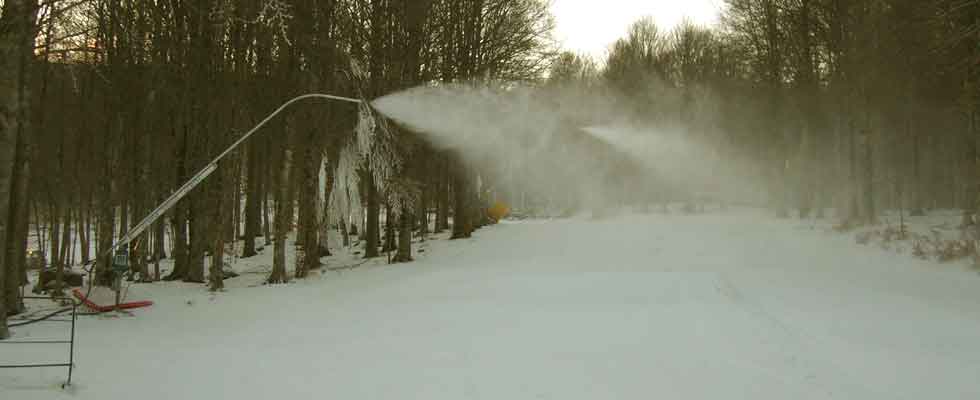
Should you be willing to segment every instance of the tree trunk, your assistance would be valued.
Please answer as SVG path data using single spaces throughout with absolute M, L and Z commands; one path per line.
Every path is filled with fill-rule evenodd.
M 15 157 L 16 139 L 16 119 L 18 104 L 16 89 L 17 83 L 15 74 L 16 58 L 13 44 L 9 34 L 0 35 L 0 243 L 7 243 L 8 220 L 13 167 Z M 0 340 L 6 339 L 10 336 L 7 324 L 7 310 L 5 298 L 5 289 L 7 283 L 6 252 L 0 252 L 0 299 Z M 0 27 L 5 28 L 13 22 L 9 21 L 11 10 L 18 6 L 23 6 L 23 2 L 16 0 L 7 0 L 4 7 Z
M 378 251 L 380 236 L 380 207 L 377 190 L 370 173 L 363 174 L 368 177 L 365 182 L 367 189 L 367 216 L 366 225 L 363 229 L 366 236 L 364 258 L 374 258 L 380 255 Z
M 79 247 L 80 245 L 81 262 L 83 265 L 87 265 L 91 259 L 90 251 L 91 247 L 91 220 L 90 222 L 91 213 L 89 209 L 89 202 L 84 200 L 80 207 L 80 213 L 77 225 L 78 225 Z
M 10 268 L 12 264 L 6 255 L 6 244 L 12 239 L 8 237 L 9 226 L 16 222 L 9 219 L 11 203 L 17 199 L 12 198 L 15 177 L 14 170 L 18 135 L 25 134 L 24 126 L 27 122 L 27 90 L 30 56 L 34 41 L 34 22 L 36 18 L 37 0 L 7 0 L 0 11 L 0 340 L 8 338 L 7 315 L 6 298 L 16 294 L 8 292 L 8 279 L 19 280 Z
M 417 212 L 417 220 L 419 232 L 419 236 L 424 240 L 426 236 L 429 232 L 428 211 L 429 206 L 427 201 L 429 200 L 428 191 L 423 189 L 420 195 L 420 203 Z
M 269 187 L 269 182 L 263 181 L 262 185 L 261 198 L 262 208 L 261 212 L 264 242 L 266 246 L 272 243 L 271 228 L 270 206 L 267 194 L 266 194 Z
M 409 207 L 404 207 L 401 211 L 401 213 L 398 218 L 399 222 L 399 226 L 398 245 L 396 254 L 392 261 L 394 263 L 403 263 L 413 261 L 411 241 L 412 235 L 413 216 Z
M 300 279 L 308 276 L 309 271 L 319 268 L 320 262 L 319 220 L 317 216 L 319 169 L 322 161 L 319 150 L 309 147 L 304 149 L 299 171 L 299 200 L 300 214 L 299 229 L 302 233 L 301 241 L 302 247 L 302 257 L 297 259 L 296 279 Z
M 385 212 L 385 225 L 384 223 L 385 231 L 382 251 L 385 253 L 389 253 L 395 250 L 395 234 L 396 222 L 390 205 L 386 205 Z
M 875 203 L 874 180 L 874 173 L 873 144 L 872 134 L 870 131 L 865 133 L 865 192 L 864 194 L 865 222 L 872 225 L 876 219 Z
M 245 231 L 242 257 L 245 258 L 251 257 L 256 255 L 255 238 L 260 235 L 262 206 L 260 186 L 259 180 L 261 175 L 258 163 L 258 152 L 256 143 L 249 144 L 247 164 L 247 178 L 246 182 L 247 190 L 245 217 Z
M 329 200 L 332 194 L 334 179 L 332 168 L 327 166 L 324 192 L 322 204 L 318 198 L 316 206 L 321 212 L 319 220 L 319 232 L 318 236 L 319 246 L 319 257 L 328 257 L 332 255 L 329 248 L 330 215 L 329 204 Z M 343 226 L 344 222 L 339 225 Z
M 912 138 L 913 168 L 911 188 L 913 198 L 912 207 L 910 211 L 910 216 L 925 216 L 921 186 L 920 143 L 920 137 L 912 128 L 912 120 L 906 119 L 906 129 L 908 133 Z
M 188 197 L 191 203 L 189 206 L 190 212 L 189 220 L 190 232 L 188 243 L 190 251 L 187 256 L 187 270 L 183 280 L 184 282 L 205 283 L 205 267 L 204 263 L 207 250 L 211 245 L 209 241 L 210 236 L 209 232 L 208 225 L 211 222 L 206 214 L 206 206 L 203 199 L 198 197 L 204 197 L 199 193 Z
M 368 219 L 366 209 L 362 209 L 360 213 L 359 219 L 360 226 L 361 224 L 361 229 L 357 229 L 357 225 L 353 223 L 351 228 L 358 236 L 358 240 L 363 241 L 367 241 L 367 230 L 366 228 Z
M 59 268 L 60 263 L 60 251 L 61 231 L 60 218 L 61 212 L 60 205 L 56 203 L 51 206 L 49 213 L 49 237 L 50 235 L 49 247 L 46 252 L 50 260 L 50 265 L 55 269 Z
M 165 242 L 166 242 L 165 237 L 166 218 L 161 216 L 161 219 L 155 223 L 153 238 L 154 246 L 153 255 L 153 259 L 156 260 L 166 259 L 167 257 Z
M 117 237 L 121 237 L 125 236 L 129 227 L 130 202 L 128 198 L 125 198 L 119 208 L 119 216 L 118 233 Z M 123 187 L 118 192 L 120 196 L 124 196 L 128 197 L 130 195 L 129 188 Z
M 470 225 L 471 229 L 470 233 L 487 225 L 488 224 L 486 211 L 484 207 L 484 201 L 482 197 L 479 193 L 471 193 L 472 198 L 471 199 L 469 211 L 470 211 Z
M 971 214 L 976 215 L 980 212 L 980 125 L 979 116 L 975 104 L 968 113 L 968 134 L 970 138 L 973 158 L 970 160 L 971 172 L 970 176 L 971 180 L 969 187 L 973 189 L 972 195 L 968 200 L 973 203 L 968 208 Z M 978 17 L 978 23 L 980 23 L 980 17 Z
M 111 270 L 112 254 L 109 254 L 113 244 L 114 234 L 115 220 L 112 203 L 112 184 L 109 177 L 111 169 L 110 160 L 105 161 L 104 177 L 100 190 L 100 206 L 99 225 L 97 243 L 95 278 L 96 284 L 100 286 L 110 286 L 111 282 L 107 274 Z
M 223 188 L 231 183 L 227 171 L 223 168 L 214 173 L 216 181 L 212 181 L 213 187 L 210 188 L 210 199 L 209 204 L 212 209 L 212 219 L 211 223 L 212 227 L 211 237 L 212 241 L 210 266 L 209 271 L 209 290 L 212 292 L 223 290 L 223 263 L 224 251 L 225 227 L 227 215 L 225 204 L 223 204 Z
M 183 280 L 187 275 L 189 260 L 188 228 L 189 206 L 190 199 L 186 197 L 175 204 L 171 222 L 173 233 L 173 247 L 172 254 L 174 261 L 172 271 L 163 279 L 168 281 L 177 280 Z M 176 141 L 174 156 L 176 166 L 175 187 L 181 187 L 187 179 L 187 155 L 188 139 L 186 129 L 179 133 L 175 133 Z
M 37 248 L 43 251 L 47 246 L 46 241 L 46 227 L 40 214 L 39 210 L 40 206 L 38 203 L 37 198 L 31 201 L 34 218 L 35 234 L 38 241 Z
M 68 243 L 70 240 L 70 212 L 67 208 L 58 214 L 63 217 L 61 225 L 61 236 L 60 243 L 61 247 L 58 249 L 58 253 L 55 279 L 57 283 L 55 289 L 51 294 L 54 297 L 63 297 L 64 295 L 63 291 L 65 282 L 64 275 L 66 265 Z
M 342 219 L 342 220 L 338 223 L 342 237 L 342 242 L 344 247 L 346 248 L 350 246 L 350 237 L 349 232 L 347 228 L 348 221 Z
M 13 14 L 22 12 L 18 9 L 24 6 L 24 2 L 19 0 L 7 0 L 2 10 L 0 21 L 0 244 L 7 243 L 8 220 L 16 146 L 17 118 L 19 105 L 18 90 L 16 39 L 12 29 L 8 28 L 16 24 Z M 7 272 L 6 252 L 0 252 L 0 340 L 6 339 L 10 336 L 7 324 L 7 313 L 5 295 Z
M 279 185 L 276 195 L 275 235 L 273 261 L 273 270 L 267 281 L 268 283 L 273 284 L 284 283 L 288 281 L 285 264 L 285 259 L 286 239 L 288 231 L 289 219 L 286 215 L 287 212 L 291 213 L 291 210 L 287 210 L 287 203 L 289 175 L 291 167 L 292 151 L 286 148 L 280 171 Z
M 71 210 L 67 206 L 62 214 L 63 218 L 61 234 L 62 235 L 61 244 L 59 251 L 59 260 L 62 267 L 66 267 L 70 266 L 69 261 L 69 251 L 71 240 Z
M 470 211 L 468 207 L 468 186 L 464 171 L 460 170 L 454 174 L 453 190 L 454 198 L 452 235 L 450 239 L 462 239 L 471 237 L 472 227 L 472 223 L 470 220 Z
M 852 223 L 859 223 L 862 219 L 862 213 L 859 206 L 860 190 L 860 180 L 858 172 L 857 134 L 853 120 L 849 120 L 847 124 L 847 128 L 849 132 L 849 160 L 850 194 L 848 220 Z
M 155 258 L 154 263 L 154 270 L 153 281 L 160 281 L 161 279 L 161 275 L 160 264 L 161 258 Z
M 235 157 L 227 177 L 228 182 L 225 186 L 224 196 L 227 206 L 231 207 L 231 211 L 225 222 L 226 232 L 225 241 L 235 244 L 242 234 L 241 220 L 242 216 L 241 193 L 241 157 Z
M 70 244 L 67 253 L 68 254 L 67 265 L 70 267 L 76 265 L 75 252 L 76 254 L 78 239 L 78 234 L 77 230 L 73 232 L 70 238 Z M 76 214 L 74 219 L 77 220 L 78 219 L 77 210 L 73 210 Z M 26 254 L 26 246 L 22 252 Z M 25 236 L 25 244 L 26 242 L 26 234 Z M 69 229 L 72 229 L 70 224 Z
M 25 284 L 26 270 L 25 262 L 29 230 L 29 201 L 28 190 L 30 178 L 30 148 L 28 144 L 29 137 L 22 127 L 18 135 L 10 199 L 6 245 L 5 249 L 7 253 L 6 263 L 9 265 L 7 279 L 7 314 L 18 314 L 24 311 L 24 305 L 19 293 L 19 288 Z
M 450 177 L 448 166 L 448 159 L 441 163 L 444 168 L 440 168 L 437 189 L 437 212 L 434 233 L 440 233 L 449 229 L 449 209 L 451 192 Z
M 164 280 L 182 280 L 186 275 L 188 260 L 187 229 L 187 217 L 186 204 L 182 201 L 175 206 L 173 215 L 171 218 L 171 224 L 173 228 L 173 236 L 172 241 L 173 247 L 172 254 L 174 261 L 172 270 Z

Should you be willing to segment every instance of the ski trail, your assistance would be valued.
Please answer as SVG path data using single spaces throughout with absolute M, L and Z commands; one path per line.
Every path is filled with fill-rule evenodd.
M 331 272 L 286 285 L 247 287 L 265 276 L 245 273 L 230 291 L 212 297 L 198 285 L 171 283 L 132 286 L 139 296 L 157 301 L 153 308 L 136 312 L 132 318 L 80 320 L 75 392 L 70 395 L 44 388 L 60 376 L 52 372 L 0 372 L 0 395 L 21 399 L 126 400 L 135 392 L 149 400 L 208 397 L 241 399 L 328 397 L 355 399 L 388 398 L 451 399 L 644 399 L 648 398 L 859 399 L 980 398 L 976 372 L 980 323 L 980 280 L 975 273 L 943 269 L 860 247 L 836 236 L 796 231 L 792 223 L 775 221 L 744 209 L 725 214 L 692 216 L 624 215 L 603 220 L 573 219 L 549 222 L 506 223 L 477 231 L 471 241 L 432 240 L 414 264 L 385 265 L 381 259 L 342 273 Z M 0 347 L 0 359 L 58 358 L 58 353 L 27 353 L 12 347 Z M 36 338 L 53 336 L 52 327 L 37 326 L 17 334 Z M 269 250 L 240 267 L 241 272 L 269 263 Z M 331 266 L 361 262 L 355 254 L 340 254 Z

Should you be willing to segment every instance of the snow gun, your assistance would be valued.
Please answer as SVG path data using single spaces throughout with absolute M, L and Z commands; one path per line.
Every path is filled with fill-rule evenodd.
M 217 170 L 219 162 L 288 107 L 300 101 L 317 98 L 354 103 L 366 108 L 373 115 L 377 115 L 366 100 L 323 94 L 315 93 L 298 96 L 286 102 L 238 139 L 193 176 L 138 223 L 134 226 L 103 254 L 103 258 L 110 257 L 114 260 L 111 272 L 116 283 L 112 285 L 117 295 L 117 303 L 120 290 L 118 282 L 128 266 L 128 257 L 127 246 L 176 204 Z M 90 275 L 97 258 L 81 267 Z M 76 290 L 75 295 L 83 301 L 87 300 L 92 288 L 90 279 L 89 294 L 83 295 Z M 100 312 L 107 307 L 96 307 Z M 117 308 L 128 304 L 117 304 Z M 139 303 L 149 305 L 144 302 Z

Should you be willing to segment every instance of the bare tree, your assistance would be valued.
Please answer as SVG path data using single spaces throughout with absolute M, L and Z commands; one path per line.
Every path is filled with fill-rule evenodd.
M 9 299 L 17 296 L 16 291 L 11 292 L 8 288 L 20 286 L 20 278 L 5 250 L 11 229 L 15 225 L 15 219 L 10 216 L 11 202 L 18 200 L 11 195 L 16 192 L 13 183 L 15 178 L 14 167 L 19 140 L 26 140 L 25 126 L 27 111 L 28 82 L 35 31 L 34 25 L 38 6 L 37 1 L 7 0 L 0 10 L 0 244 L 0 291 L 4 295 L 0 305 L 0 339 L 8 338 L 7 318 Z

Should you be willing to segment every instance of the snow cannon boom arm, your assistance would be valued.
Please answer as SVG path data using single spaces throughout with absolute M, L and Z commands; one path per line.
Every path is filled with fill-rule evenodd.
M 366 100 L 331 95 L 314 93 L 296 97 L 286 102 L 238 139 L 201 170 L 197 173 L 169 197 L 159 205 L 121 238 L 107 251 L 107 255 L 113 255 L 119 249 L 127 245 L 143 232 L 153 223 L 202 182 L 216 170 L 219 162 L 284 110 L 293 104 L 303 100 L 316 98 L 340 101 L 362 105 L 370 104 Z

